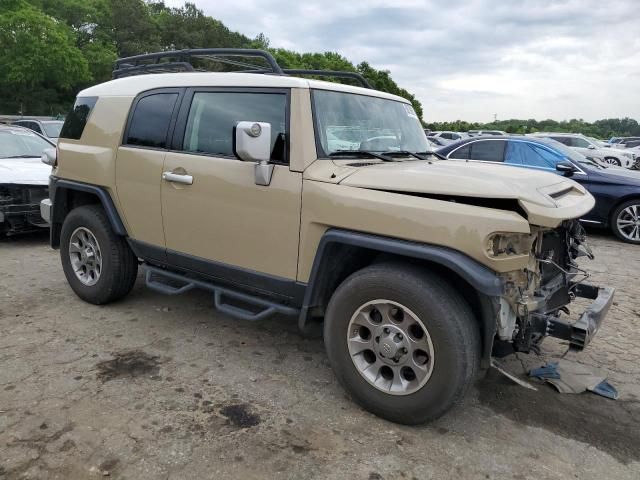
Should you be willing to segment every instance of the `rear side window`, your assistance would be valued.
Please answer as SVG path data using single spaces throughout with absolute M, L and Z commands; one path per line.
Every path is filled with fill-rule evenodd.
M 471 150 L 470 144 L 468 144 L 454 151 L 449 157 L 449 158 L 458 159 L 469 159 L 470 157 L 470 148 Z
M 78 97 L 72 109 L 66 117 L 64 124 L 60 133 L 60 137 L 77 140 L 81 138 L 83 132 L 90 115 L 99 97 Z
M 267 122 L 271 124 L 271 160 L 284 162 L 286 158 L 285 148 L 286 134 L 286 95 L 279 93 L 210 92 L 196 92 L 189 111 L 182 149 L 188 152 L 233 157 L 233 133 L 235 125 L 241 121 Z
M 471 159 L 476 160 L 498 162 L 504 162 L 505 140 L 490 140 L 488 141 L 482 141 L 474 142 L 471 147 Z
M 134 111 L 130 121 L 124 144 L 143 147 L 158 148 L 162 149 L 167 148 L 167 138 L 171 119 L 176 102 L 178 97 L 178 93 L 158 93 L 144 96 L 138 100 L 134 107 Z

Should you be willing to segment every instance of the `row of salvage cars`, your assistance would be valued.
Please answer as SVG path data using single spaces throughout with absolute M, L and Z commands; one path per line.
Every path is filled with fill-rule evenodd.
M 439 148 L 433 145 L 436 156 L 444 160 L 472 162 L 486 162 L 508 166 L 546 171 L 571 178 L 589 191 L 596 200 L 595 206 L 581 221 L 587 224 L 611 229 L 618 238 L 629 243 L 640 244 L 640 172 L 605 164 L 582 154 L 549 136 L 496 135 L 468 137 Z M 39 202 L 48 195 L 47 189 L 50 167 L 41 162 L 42 151 L 55 147 L 54 143 L 31 130 L 17 126 L 0 125 L 0 235 L 12 235 L 48 227 L 40 215 Z
M 593 195 L 596 201 L 594 208 L 580 220 L 584 223 L 599 227 L 610 228 L 619 239 L 629 243 L 640 244 L 640 171 L 623 168 L 601 162 L 586 156 L 558 141 L 554 137 L 541 134 L 532 136 L 512 135 L 488 136 L 467 138 L 447 145 L 437 150 L 437 154 L 444 159 L 471 162 L 483 162 L 550 172 L 570 178 L 580 184 Z

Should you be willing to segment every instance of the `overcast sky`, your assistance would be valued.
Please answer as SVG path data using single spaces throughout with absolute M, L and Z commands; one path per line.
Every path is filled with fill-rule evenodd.
M 425 121 L 455 120 L 490 121 L 496 113 L 498 119 L 518 118 L 555 119 L 583 118 L 589 121 L 604 118 L 628 116 L 640 120 L 640 0 L 329 0 L 193 0 L 205 13 L 221 20 L 231 29 L 252 37 L 262 32 L 270 39 L 272 47 L 282 47 L 304 52 L 336 51 L 356 63 L 366 60 L 376 68 L 390 70 L 396 82 L 414 94 L 423 103 Z M 167 0 L 166 5 L 183 5 L 182 0 Z

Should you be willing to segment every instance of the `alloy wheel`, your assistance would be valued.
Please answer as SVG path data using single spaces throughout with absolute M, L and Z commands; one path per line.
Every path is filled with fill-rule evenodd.
M 74 230 L 70 238 L 69 245 L 69 257 L 71 265 L 76 276 L 84 285 L 89 286 L 95 285 L 99 280 L 102 270 L 102 257 L 99 244 L 95 236 L 90 230 L 85 227 L 79 227 Z
M 349 354 L 358 372 L 373 386 L 383 392 L 394 395 L 407 395 L 415 392 L 424 386 L 433 372 L 434 360 L 434 350 L 430 335 L 424 324 L 411 310 L 396 302 L 379 299 L 366 303 L 358 308 L 350 320 L 347 335 Z
M 616 221 L 617 227 L 621 235 L 627 239 L 636 242 L 640 241 L 640 204 L 632 204 L 621 210 L 617 217 Z

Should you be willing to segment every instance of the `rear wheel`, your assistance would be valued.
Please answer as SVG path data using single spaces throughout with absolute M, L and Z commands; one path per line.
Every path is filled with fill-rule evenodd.
M 324 337 L 328 356 L 336 375 L 343 386 L 360 405 L 375 414 L 392 421 L 407 424 L 418 424 L 437 418 L 462 398 L 472 381 L 479 364 L 480 352 L 478 327 L 468 304 L 448 283 L 438 276 L 407 266 L 396 264 L 382 264 L 369 267 L 353 274 L 340 285 L 332 297 L 325 318 Z
M 133 288 L 137 274 L 137 259 L 124 238 L 115 234 L 101 206 L 95 205 L 87 205 L 72 210 L 65 219 L 61 231 L 60 253 L 63 269 L 68 282 L 76 294 L 85 301 L 95 304 L 105 304 L 122 298 Z
M 611 226 L 614 233 L 619 239 L 628 243 L 640 244 L 640 199 L 635 199 L 624 203 L 617 207 L 612 215 L 611 222 Z

